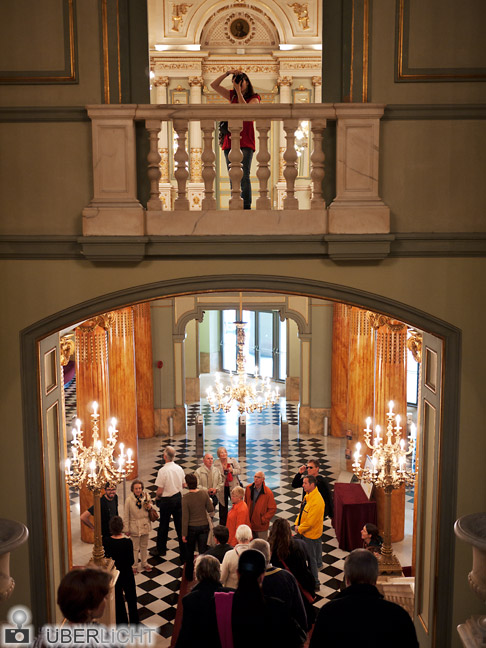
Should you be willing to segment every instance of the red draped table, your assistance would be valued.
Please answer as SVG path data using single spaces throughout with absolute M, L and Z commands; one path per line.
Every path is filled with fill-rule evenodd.
M 333 524 L 339 544 L 339 546 L 342 550 L 349 551 L 363 546 L 363 542 L 361 538 L 361 530 L 365 523 L 377 523 L 377 517 L 376 502 L 368 499 L 360 484 L 352 483 L 336 483 L 334 486 L 334 513 Z

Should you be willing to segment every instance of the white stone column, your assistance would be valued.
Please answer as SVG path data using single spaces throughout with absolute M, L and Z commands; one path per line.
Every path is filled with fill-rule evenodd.
M 190 176 L 188 186 L 188 195 L 190 210 L 201 210 L 204 197 L 204 185 L 202 175 L 202 145 L 201 126 L 199 121 L 191 121 L 189 125 L 190 161 Z M 190 95 L 190 104 L 201 104 L 201 95 L 203 84 L 204 83 L 202 77 L 189 77 Z
M 161 174 L 159 186 L 160 199 L 162 203 L 163 210 L 172 210 L 171 199 L 171 185 L 169 175 L 169 158 L 168 135 L 168 122 L 162 122 L 159 137 L 160 168 Z M 157 104 L 164 105 L 168 103 L 168 93 L 169 77 L 157 77 L 153 84 L 156 89 L 156 100 Z
M 286 137 L 283 122 L 281 120 L 279 130 L 278 147 L 278 159 L 279 165 L 278 172 L 277 193 L 277 209 L 282 211 L 286 190 L 286 184 L 284 176 L 285 163 L 284 159 L 284 155 L 286 148 Z M 279 88 L 279 103 L 292 103 L 292 96 L 291 89 L 293 78 L 285 76 L 287 77 L 279 77 L 277 84 Z

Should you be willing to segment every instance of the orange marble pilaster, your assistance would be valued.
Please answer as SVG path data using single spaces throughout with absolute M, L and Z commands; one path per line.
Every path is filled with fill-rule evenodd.
M 347 419 L 347 433 L 353 436 L 348 442 L 352 457 L 355 451 L 355 446 L 358 441 L 365 446 L 363 430 L 366 426 L 365 420 L 373 411 L 374 381 L 374 331 L 370 324 L 367 311 L 352 306 L 350 315 L 349 330 L 348 396 Z M 352 459 L 347 459 L 347 470 L 352 472 Z M 365 455 L 367 451 L 363 448 Z
M 77 417 L 82 421 L 83 442 L 86 447 L 92 443 L 92 429 L 91 424 L 92 404 L 95 400 L 99 406 L 100 419 L 99 428 L 101 439 L 105 433 L 110 416 L 107 335 L 105 330 L 94 321 L 88 321 L 77 327 L 75 331 L 76 398 L 77 404 Z M 80 490 L 80 513 L 82 513 L 93 504 L 93 494 L 83 486 Z M 81 523 L 81 539 L 85 542 L 94 543 L 94 532 L 85 525 Z
M 110 402 L 112 415 L 117 419 L 118 441 L 124 443 L 125 451 L 130 447 L 134 464 L 131 473 L 126 476 L 127 480 L 134 479 L 138 473 L 137 417 L 137 411 L 135 365 L 134 330 L 133 313 L 131 307 L 111 312 L 112 319 L 108 331 L 109 376 L 110 392 Z M 115 450 L 118 455 L 118 443 Z
M 380 327 L 376 333 L 375 406 L 374 425 L 381 425 L 382 435 L 386 432 L 386 413 L 389 408 L 389 401 L 394 401 L 393 412 L 401 416 L 402 437 L 406 439 L 406 417 L 407 411 L 406 388 L 406 346 L 407 330 L 405 325 L 393 322 Z M 405 489 L 400 488 L 392 492 L 391 533 L 391 542 L 402 541 L 404 533 Z M 377 500 L 378 527 L 382 528 L 384 517 L 384 506 L 379 504 L 384 497 L 383 489 L 376 489 L 375 499 Z
M 137 416 L 138 438 L 149 438 L 155 436 L 154 405 L 154 389 L 151 322 L 150 303 L 146 302 L 133 306 L 135 350 L 136 382 Z
M 342 437 L 346 436 L 347 405 L 348 395 L 348 365 L 349 343 L 349 321 L 350 307 L 344 304 L 339 303 L 335 303 L 333 307 L 332 361 L 331 374 L 331 421 L 330 430 L 331 436 Z

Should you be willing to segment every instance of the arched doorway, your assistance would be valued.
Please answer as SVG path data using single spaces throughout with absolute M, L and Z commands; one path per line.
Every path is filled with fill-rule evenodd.
M 173 280 L 132 288 L 107 295 L 52 315 L 21 332 L 25 461 L 29 467 L 27 488 L 29 496 L 28 522 L 32 533 L 39 541 L 30 545 L 31 575 L 35 582 L 33 606 L 35 615 L 41 618 L 52 618 L 46 593 L 52 590 L 54 584 L 49 581 L 49 573 L 36 571 L 31 566 L 41 564 L 48 555 L 49 530 L 48 526 L 61 512 L 55 491 L 50 492 L 45 478 L 54 477 L 55 464 L 45 467 L 43 439 L 49 431 L 41 423 L 38 407 L 42 394 L 37 378 L 40 341 L 54 331 L 108 310 L 139 302 L 170 296 L 204 292 L 245 290 L 307 296 L 343 302 L 389 315 L 429 333 L 442 341 L 443 354 L 442 376 L 442 397 L 439 402 L 432 403 L 436 417 L 433 425 L 429 416 L 428 430 L 436 429 L 437 435 L 428 437 L 435 447 L 430 447 L 431 469 L 421 473 L 421 482 L 431 488 L 432 506 L 423 508 L 423 524 L 436 531 L 421 539 L 421 551 L 425 548 L 425 541 L 432 543 L 426 548 L 435 555 L 434 568 L 423 571 L 428 581 L 419 585 L 419 605 L 427 607 L 430 621 L 434 623 L 437 633 L 437 642 L 440 633 L 448 633 L 448 625 L 445 620 L 451 611 L 452 575 L 447 567 L 451 561 L 454 546 L 449 531 L 454 522 L 457 461 L 460 334 L 456 328 L 408 305 L 362 291 L 324 282 L 273 276 L 227 275 L 223 276 L 205 276 Z M 46 518 L 45 511 L 50 506 L 51 521 Z M 419 559 L 427 566 L 427 555 Z M 447 479 L 439 478 L 447 473 Z M 36 393 L 39 399 L 31 398 Z

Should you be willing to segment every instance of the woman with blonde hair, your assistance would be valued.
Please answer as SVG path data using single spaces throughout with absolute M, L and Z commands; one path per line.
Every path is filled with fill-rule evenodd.
M 133 543 L 134 559 L 133 573 L 138 573 L 137 565 L 139 552 L 141 557 L 141 570 L 144 571 L 153 569 L 147 561 L 148 546 L 149 534 L 151 530 L 151 523 L 149 517 L 149 511 L 152 507 L 152 502 L 149 493 L 144 490 L 144 485 L 141 480 L 137 479 L 131 483 L 131 494 L 127 497 L 125 505 L 125 517 L 124 522 L 127 536 L 131 537 Z
M 228 504 L 231 492 L 240 485 L 238 475 L 240 471 L 240 466 L 237 460 L 228 456 L 226 448 L 222 446 L 217 449 L 218 458 L 214 463 L 214 467 L 220 470 L 224 481 L 218 492 L 219 510 L 220 525 L 226 526 L 228 514 Z

